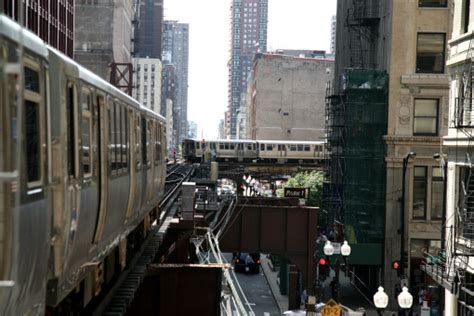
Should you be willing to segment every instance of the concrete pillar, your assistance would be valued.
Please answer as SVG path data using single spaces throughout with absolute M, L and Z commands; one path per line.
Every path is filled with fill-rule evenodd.
M 282 295 L 286 295 L 287 294 L 288 284 L 287 280 L 288 276 L 288 262 L 286 258 L 282 257 L 280 257 L 280 269 L 279 273 L 280 277 L 280 282 L 279 284 L 280 288 L 280 292 Z
M 299 277 L 298 271 L 296 265 L 292 264 L 288 265 L 289 272 L 288 277 L 289 281 L 288 288 L 288 309 L 290 310 L 299 309 L 300 307 L 300 297 L 298 283 L 298 275 Z
M 447 290 L 445 290 L 445 315 L 457 315 L 457 297 Z

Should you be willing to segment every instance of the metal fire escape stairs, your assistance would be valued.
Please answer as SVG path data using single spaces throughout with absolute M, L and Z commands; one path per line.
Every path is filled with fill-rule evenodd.
M 325 158 L 326 181 L 328 188 L 325 194 L 325 206 L 328 210 L 331 217 L 330 219 L 332 222 L 336 221 L 343 222 L 343 195 L 342 186 L 344 174 L 344 162 L 343 149 L 345 146 L 345 127 L 344 123 L 345 107 L 344 101 L 342 95 L 334 94 L 329 81 L 326 86 L 326 105 L 325 109 L 326 123 L 326 147 Z
M 466 55 L 466 60 L 461 73 L 461 86 L 459 90 L 460 96 L 456 98 L 454 116 L 450 127 L 454 127 L 458 132 L 463 134 L 468 142 L 461 140 L 464 144 L 456 147 L 456 157 L 460 153 L 465 154 L 464 161 L 464 166 L 459 173 L 459 193 L 453 227 L 441 227 L 447 231 L 445 251 L 438 256 L 427 254 L 426 261 L 422 269 L 445 288 L 458 297 L 459 304 L 463 305 L 470 310 L 474 310 L 474 274 L 465 272 L 469 269 L 474 272 L 474 267 L 469 267 L 469 259 L 474 256 L 474 168 L 470 152 L 473 148 L 472 144 L 474 129 L 474 112 L 472 91 L 473 75 L 473 38 L 471 38 Z
M 380 20 L 379 4 L 379 0 L 352 0 L 352 8 L 349 8 L 346 17 L 345 25 L 348 29 L 349 39 L 348 43 L 350 56 L 349 67 L 354 68 L 376 68 L 376 45 L 374 45 L 378 36 L 378 28 Z

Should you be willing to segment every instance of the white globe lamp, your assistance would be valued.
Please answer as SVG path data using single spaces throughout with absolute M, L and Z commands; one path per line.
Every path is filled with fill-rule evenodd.
M 347 241 L 344 241 L 342 246 L 341 247 L 341 255 L 345 257 L 349 256 L 351 253 L 351 248 L 348 243 Z
M 413 297 L 409 292 L 407 287 L 405 285 L 402 289 L 402 291 L 398 296 L 398 302 L 399 306 L 403 309 L 409 309 L 412 307 L 413 301 Z
M 325 255 L 328 256 L 332 256 L 334 252 L 334 248 L 331 242 L 328 240 L 325 245 L 323 249 Z

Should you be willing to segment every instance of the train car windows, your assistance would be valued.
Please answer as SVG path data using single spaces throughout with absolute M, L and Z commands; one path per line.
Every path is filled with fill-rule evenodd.
M 301 144 L 298 144 L 297 147 L 297 151 L 303 151 L 303 147 L 305 147 Z
M 151 134 L 152 128 L 152 123 L 151 121 L 147 121 L 146 134 L 146 140 L 145 144 L 146 148 L 145 149 L 147 153 L 146 158 L 146 166 L 149 167 L 150 162 L 152 158 L 151 155 L 151 138 L 152 132 Z
M 141 133 L 142 141 L 141 139 L 142 157 L 142 162 L 145 167 L 147 163 L 147 146 L 146 148 L 147 142 L 146 136 L 147 132 L 147 122 L 144 116 L 141 119 Z
M 140 117 L 138 113 L 137 112 L 135 123 L 136 127 L 135 125 L 136 130 L 135 137 L 136 148 L 135 146 L 136 154 L 136 158 L 137 156 L 136 163 L 136 169 L 139 170 L 141 166 L 140 152 L 141 148 L 141 139 L 140 141 L 141 135 L 141 130 Z
M 40 114 L 39 103 L 25 100 L 25 141 L 27 142 L 26 149 L 27 175 L 27 179 L 28 183 L 37 182 L 41 181 L 41 174 L 40 170 L 41 166 L 41 150 L 40 127 Z
M 81 133 L 81 161 L 84 173 L 84 177 L 92 177 L 92 113 L 92 108 L 91 95 L 89 91 L 83 90 L 81 97 L 82 114 Z
M 122 114 L 120 105 L 118 103 L 114 102 L 115 112 L 115 152 L 116 162 L 115 169 L 116 169 L 118 173 L 122 167 L 122 157 L 121 152 L 122 136 L 121 129 L 122 131 L 121 120 L 121 116 Z
M 76 97 L 76 90 L 75 86 L 72 82 L 68 82 L 67 87 L 67 104 L 66 108 L 67 116 L 67 145 L 68 167 L 68 174 L 70 178 L 77 178 L 78 174 L 78 168 L 76 162 L 77 162 L 76 155 L 77 150 L 76 133 L 76 119 L 75 121 L 76 113 L 76 107 L 75 103 Z
M 260 144 L 260 149 L 261 151 L 265 151 L 265 145 L 264 144 Z
M 309 152 L 310 150 L 310 145 L 304 145 L 304 150 L 305 152 Z
M 196 149 L 200 149 L 200 143 L 198 142 L 196 142 Z
M 110 104 L 109 113 L 109 156 L 111 167 L 112 174 L 113 173 L 115 173 L 116 167 L 115 144 L 116 142 L 116 135 L 115 131 L 116 127 L 115 128 L 116 122 L 115 118 L 116 114 L 115 111 L 115 107 L 113 103 L 108 103 Z
M 224 149 L 224 144 L 223 143 L 219 143 L 219 149 L 222 150 Z
M 40 91 L 39 75 L 38 71 L 35 70 L 25 66 L 24 70 L 25 82 L 24 82 L 26 90 L 39 93 Z
M 271 144 L 267 144 L 266 146 L 266 150 L 268 151 L 272 151 L 273 150 L 273 146 Z
M 235 144 L 231 143 L 230 145 L 230 149 L 233 150 L 235 149 Z
M 120 105 L 121 119 L 121 144 L 120 148 L 121 158 L 121 165 L 122 169 L 127 170 L 128 166 L 128 129 L 127 110 L 125 106 Z
M 290 145 L 289 148 L 290 151 L 296 151 L 297 149 L 296 145 Z
M 25 60 L 24 75 L 25 73 L 24 84 L 25 91 L 24 94 L 24 123 L 26 150 L 26 172 L 28 187 L 29 188 L 41 186 L 42 182 L 42 167 L 44 159 L 43 160 L 42 143 L 42 130 L 41 91 L 40 72 L 37 64 L 29 60 Z
M 248 150 L 252 150 L 252 144 L 248 144 L 247 147 Z
M 159 124 L 156 124 L 155 139 L 155 163 L 159 162 L 160 158 L 161 144 L 160 139 L 160 131 Z

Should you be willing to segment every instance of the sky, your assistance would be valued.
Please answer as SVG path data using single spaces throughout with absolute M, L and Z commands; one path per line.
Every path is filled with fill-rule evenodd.
M 196 122 L 198 126 L 198 138 L 212 139 L 217 137 L 218 123 L 224 116 L 228 102 L 228 71 L 227 64 L 230 58 L 230 37 L 231 33 L 230 16 L 230 8 L 231 0 L 164 0 L 164 20 L 177 20 L 182 23 L 189 23 L 190 42 L 189 47 L 188 110 L 188 119 Z M 336 0 L 269 0 L 268 9 L 268 51 L 273 51 L 279 49 L 293 49 L 330 50 L 330 34 L 331 16 L 336 14 Z

